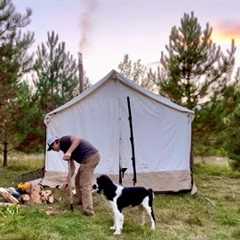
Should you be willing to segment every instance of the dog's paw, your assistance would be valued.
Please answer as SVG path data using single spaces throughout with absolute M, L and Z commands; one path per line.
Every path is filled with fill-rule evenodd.
M 121 231 L 119 230 L 117 230 L 112 234 L 116 235 L 120 235 L 121 233 Z
M 111 230 L 116 230 L 116 227 L 115 226 L 111 226 L 110 229 Z
M 155 225 L 152 225 L 151 228 L 152 232 L 153 231 L 156 229 Z

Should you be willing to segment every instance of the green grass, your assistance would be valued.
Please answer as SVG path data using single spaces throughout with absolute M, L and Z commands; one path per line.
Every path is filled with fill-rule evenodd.
M 107 239 L 148 240 L 152 239 L 171 240 L 235 240 L 240 239 L 240 172 L 234 172 L 229 168 L 217 166 L 205 165 L 199 165 L 194 167 L 194 179 L 199 190 L 197 195 L 193 196 L 186 194 L 171 195 L 163 194 L 155 196 L 155 209 L 157 221 L 157 228 L 155 232 L 151 232 L 148 225 L 140 226 L 140 211 L 135 209 L 126 209 L 125 214 L 125 222 L 123 234 L 117 237 L 113 236 L 112 232 L 109 228 L 112 224 L 112 215 L 107 203 L 103 196 L 98 195 L 94 195 L 94 201 L 96 213 L 95 217 L 86 217 L 82 215 L 80 210 L 77 206 L 72 214 L 69 210 L 67 199 L 52 205 L 24 206 L 16 207 L 0 208 L 0 240 L 6 239 L 7 240 L 47 240 L 45 239 L 54 240 L 66 239 L 70 240 L 81 239 Z M 37 164 L 33 163 L 23 164 L 26 168 L 18 164 L 5 170 L 0 167 L 0 185 L 11 185 L 18 174 L 35 169 Z M 53 215 L 46 214 L 48 210 L 54 211 Z M 38 168 L 42 161 L 38 160 Z M 63 194 L 58 192 L 59 195 Z
M 8 156 L 8 167 L 6 168 L 2 168 L 2 156 L 0 156 L 0 186 L 5 187 L 11 185 L 11 186 L 16 184 L 18 180 L 18 177 L 25 173 L 27 173 L 38 169 L 43 167 L 44 165 L 44 158 L 43 154 L 28 154 L 18 153 L 14 153 Z

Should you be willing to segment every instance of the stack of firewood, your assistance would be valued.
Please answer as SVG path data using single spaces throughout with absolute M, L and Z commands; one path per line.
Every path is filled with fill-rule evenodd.
M 45 190 L 39 185 L 32 185 L 30 191 L 26 192 L 21 194 L 19 198 L 16 198 L 9 193 L 6 188 L 0 188 L 0 194 L 4 199 L 7 202 L 16 204 L 17 203 L 21 203 L 25 204 L 32 203 L 38 204 L 45 203 L 49 204 L 54 203 L 55 199 L 54 200 L 53 192 L 50 190 Z
M 38 204 L 45 203 L 54 203 L 54 199 L 53 192 L 50 190 L 45 190 L 39 185 L 33 185 L 31 189 L 30 194 L 23 194 L 21 197 L 21 201 L 24 203 L 34 203 Z

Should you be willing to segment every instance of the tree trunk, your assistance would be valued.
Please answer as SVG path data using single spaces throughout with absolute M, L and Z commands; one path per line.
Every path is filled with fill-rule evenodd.
M 190 90 L 191 86 L 190 81 L 191 73 L 192 69 L 190 67 L 187 72 L 186 78 L 187 80 L 187 84 L 186 89 L 187 95 L 186 93 L 187 97 L 187 108 L 191 110 L 192 110 L 193 106 L 192 107 L 191 94 L 191 88 Z
M 3 144 L 3 167 L 7 167 L 8 163 L 8 157 L 7 159 L 8 155 L 7 157 L 8 153 L 8 143 L 5 141 Z

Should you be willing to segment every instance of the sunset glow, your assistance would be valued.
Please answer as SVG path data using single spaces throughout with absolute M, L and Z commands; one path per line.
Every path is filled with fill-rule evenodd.
M 108 73 L 112 69 L 117 69 L 120 62 L 123 58 L 124 54 L 129 54 L 130 58 L 134 61 L 140 58 L 144 64 L 149 65 L 150 63 L 159 61 L 161 53 L 161 51 L 165 51 L 165 46 L 169 41 L 169 36 L 171 29 L 174 25 L 179 26 L 184 13 L 191 13 L 192 10 L 198 19 L 203 29 L 207 22 L 213 27 L 212 41 L 225 48 L 229 48 L 233 37 L 237 46 L 240 46 L 240 18 L 239 13 L 240 5 L 240 1 L 234 0 L 214 0 L 210 1 L 206 0 L 199 1 L 185 0 L 180 1 L 172 0 L 154 0 L 150 1 L 142 0 L 121 0 L 117 1 L 109 0 L 54 0 L 48 1 L 47 7 L 41 1 L 31 0 L 13 0 L 19 12 L 24 12 L 28 6 L 33 10 L 33 14 L 31 18 L 31 23 L 26 29 L 35 33 L 35 42 L 33 48 L 35 51 L 37 46 L 46 40 L 47 35 L 47 31 L 55 30 L 59 35 L 60 40 L 66 42 L 67 49 L 76 57 L 80 50 L 83 54 L 83 63 L 86 74 L 92 83 L 96 82 Z
M 224 22 L 220 23 L 213 27 L 214 31 L 213 29 L 212 37 L 213 41 L 222 44 L 229 44 L 233 38 L 235 41 L 235 43 L 239 44 L 240 42 L 240 21 L 238 22 Z

